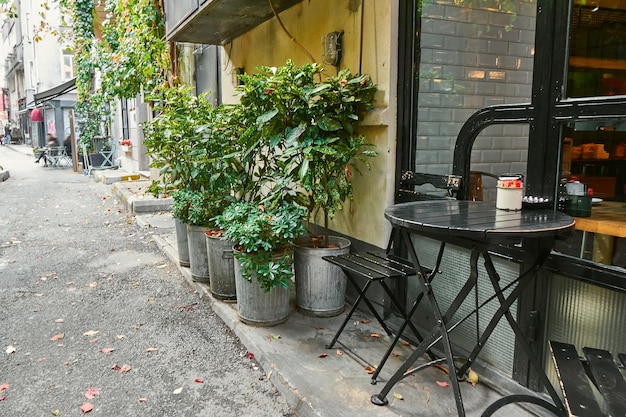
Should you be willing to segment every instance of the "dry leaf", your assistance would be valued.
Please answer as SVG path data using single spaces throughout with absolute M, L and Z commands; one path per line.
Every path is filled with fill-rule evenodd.
M 10 345 L 6 348 L 6 352 L 7 354 L 11 354 L 16 352 L 16 348 L 15 347 Z
M 472 386 L 476 386 L 479 380 L 478 374 L 470 368 L 469 371 L 467 379 L 467 383 L 468 382 L 472 384 Z
M 139 398 L 138 401 L 141 402 L 147 402 L 148 400 L 147 398 L 143 397 L 141 398 Z
M 433 366 L 439 369 L 444 372 L 444 373 L 449 374 L 448 368 L 445 366 L 437 364 L 436 364 Z
M 336 350 L 336 354 L 340 356 L 343 355 L 343 351 L 338 349 Z
M 322 326 L 315 326 L 315 329 L 318 331 L 324 330 L 324 327 Z
M 146 352 L 153 352 L 158 351 L 158 348 L 152 347 L 150 347 L 146 349 Z
M 52 410 L 52 415 L 57 416 L 61 416 L 62 414 L 62 413 L 59 409 L 56 409 Z
M 406 341 L 401 341 L 401 345 L 404 346 L 409 347 L 410 345 L 410 343 Z
M 4 392 L 4 391 L 10 387 L 10 383 L 5 383 L 1 385 L 0 386 L 0 393 Z
M 132 369 L 130 365 L 125 363 L 119 371 L 121 373 L 126 373 L 130 371 Z
M 56 341 L 60 340 L 64 338 L 64 334 L 62 333 L 60 333 L 55 335 L 49 340 L 52 341 Z
M 402 395 L 398 393 L 394 392 L 393 395 L 393 397 L 399 400 L 403 400 L 404 399 Z
M 89 287 L 94 288 L 96 288 L 98 286 L 98 282 L 93 282 L 89 284 Z
M 99 331 L 91 330 L 89 331 L 88 331 L 84 333 L 83 332 L 83 336 L 93 336 L 99 333 Z
M 318 358 L 324 358 L 328 356 L 328 354 L 326 353 L 322 353 L 318 355 Z
M 57 319 L 56 318 L 55 323 L 63 323 L 64 321 L 64 319 Z
M 41 297 L 45 294 L 41 293 L 35 293 L 34 296 L 37 297 Z
M 115 348 L 107 347 L 100 349 L 99 352 L 104 353 L 110 353 L 115 350 Z
M 375 372 L 375 368 L 370 365 L 368 365 L 365 367 L 365 371 L 369 374 L 373 374 Z
M 0 401 L 4 401 L 6 398 L 6 396 L 0 396 Z
M 183 387 L 181 387 L 176 389 L 173 391 L 174 392 L 172 393 L 177 395 L 181 393 L 183 389 Z
M 199 383 L 204 383 L 204 380 L 200 378 L 196 378 L 194 382 Z
M 119 340 L 124 339 L 125 337 L 125 335 L 118 335 L 115 337 Z
M 365 319 L 364 319 L 360 321 L 364 324 L 367 324 L 371 322 L 371 320 Z
M 93 399 L 98 396 L 100 395 L 99 389 L 98 388 L 90 387 L 91 388 L 87 388 L 85 392 L 85 397 L 88 399 Z
M 92 404 L 88 402 L 84 402 L 81 406 L 81 409 L 82 413 L 87 413 L 93 410 L 93 406 Z
M 370 336 L 376 338 L 380 338 L 380 334 L 376 333 L 371 333 Z
M 449 383 L 444 381 L 436 381 L 437 385 L 439 385 L 441 387 L 445 387 L 449 386 Z

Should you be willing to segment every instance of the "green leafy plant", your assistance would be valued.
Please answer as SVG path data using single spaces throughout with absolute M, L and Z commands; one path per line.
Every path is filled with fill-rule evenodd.
M 297 68 L 290 60 L 285 65 L 277 68 L 257 67 L 258 73 L 241 76 L 242 85 L 238 89 L 243 113 L 247 128 L 241 136 L 242 146 L 248 150 L 245 154 L 252 169 L 250 175 L 257 179 L 259 189 L 271 187 L 271 194 L 295 200 L 307 209 L 309 221 L 315 218 L 320 209 L 323 213 L 324 227 L 328 231 L 328 219 L 334 217 L 337 211 L 341 210 L 345 201 L 353 198 L 351 176 L 353 171 L 360 173 L 360 166 L 370 167 L 367 158 L 377 155 L 371 145 L 356 130 L 364 112 L 372 109 L 376 87 L 367 75 L 354 75 L 348 70 L 343 70 L 336 76 L 327 77 L 324 81 L 317 81 L 324 70 L 318 64 L 307 64 Z
M 306 210 L 296 205 L 283 200 L 270 206 L 264 206 L 249 202 L 237 202 L 227 207 L 221 215 L 216 216 L 214 220 L 224 231 L 223 237 L 236 243 L 235 257 L 240 263 L 243 278 L 250 281 L 254 275 L 265 292 L 280 285 L 287 288 L 293 275 L 291 267 L 292 263 L 291 241 L 305 232 L 304 219 Z

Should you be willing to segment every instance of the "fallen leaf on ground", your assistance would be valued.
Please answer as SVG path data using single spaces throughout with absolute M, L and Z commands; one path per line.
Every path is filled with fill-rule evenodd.
M 343 355 L 343 351 L 338 349 L 336 350 L 336 354 L 340 356 Z
M 55 409 L 51 411 L 52 415 L 57 416 L 61 416 L 62 414 L 62 413 L 59 409 Z
M 84 402 L 81 406 L 81 412 L 83 413 L 87 413 L 93 410 L 93 406 L 92 404 L 88 402 Z
M 368 365 L 365 367 L 365 371 L 369 374 L 373 374 L 375 372 L 375 368 L 370 365 Z
M 6 396 L 0 396 L 0 401 L 4 401 L 6 398 Z
M 62 323 L 65 321 L 62 319 L 57 319 L 56 318 L 55 323 Z
M 445 366 L 436 364 L 433 366 L 439 369 L 444 372 L 444 373 L 449 374 L 448 368 Z
M 93 282 L 89 284 L 89 287 L 94 288 L 98 286 L 98 282 Z
M 99 340 L 97 338 L 93 338 L 88 341 L 91 343 L 95 343 Z
M 128 364 L 124 364 L 120 370 L 119 372 L 122 373 L 126 373 L 130 371 L 132 369 L 130 365 Z
M 98 388 L 90 387 L 91 388 L 87 388 L 85 392 L 85 397 L 88 399 L 93 399 L 98 396 L 100 395 L 99 389 Z
M 10 383 L 5 383 L 1 385 L 0 386 L 0 393 L 4 392 L 4 391 L 10 387 Z
M 147 402 L 148 400 L 147 398 L 143 397 L 141 398 L 139 398 L 138 401 L 141 402 Z
M 399 400 L 403 400 L 404 399 L 402 395 L 403 394 L 401 394 L 394 392 L 393 395 L 393 397 Z
M 380 338 L 380 334 L 376 333 L 371 333 L 370 336 L 376 338 Z
M 88 331 L 84 333 L 83 332 L 83 336 L 93 336 L 99 333 L 100 332 L 95 330 L 91 330 L 89 331 Z
M 37 297 L 41 297 L 45 294 L 41 293 L 35 293 L 34 296 Z
M 49 340 L 52 341 L 56 341 L 60 340 L 64 338 L 64 334 L 62 333 L 60 333 L 55 335 Z
M 183 389 L 183 387 L 181 387 L 176 389 L 173 391 L 174 392 L 172 393 L 177 395 L 181 393 Z
M 158 351 L 158 348 L 152 347 L 150 347 L 146 349 L 146 352 L 153 352 Z
M 322 326 L 315 326 L 315 329 L 319 331 L 322 330 L 324 330 L 324 327 Z
M 328 354 L 326 353 L 322 353 L 317 356 L 320 358 L 324 358 L 328 356 Z
M 204 380 L 200 378 L 196 378 L 194 382 L 199 383 L 204 383 Z
M 449 383 L 444 381 L 436 381 L 437 384 L 441 387 L 445 387 L 449 386 Z
M 248 352 L 248 358 L 250 359 L 254 359 L 254 354 L 252 352 Z
M 401 345 L 409 347 L 407 346 L 410 346 L 410 343 L 406 341 L 403 341 L 402 340 Z
M 99 352 L 104 353 L 110 353 L 115 350 L 115 348 L 107 347 L 100 349 Z
M 360 321 L 364 324 L 367 324 L 371 322 L 371 320 L 365 319 L 364 319 Z
M 6 348 L 6 352 L 7 354 L 11 354 L 16 352 L 16 348 L 15 347 L 10 345 Z
M 476 386 L 479 380 L 478 374 L 470 368 L 468 376 L 466 381 L 472 384 L 472 386 Z
M 125 335 L 118 335 L 115 337 L 119 340 L 124 339 L 125 337 Z

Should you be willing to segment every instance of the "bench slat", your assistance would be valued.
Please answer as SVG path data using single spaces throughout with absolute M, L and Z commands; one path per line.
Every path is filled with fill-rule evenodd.
M 376 273 L 381 275 L 386 278 L 405 276 L 406 274 L 401 271 L 401 270 L 385 266 L 371 260 L 369 260 L 361 255 L 357 254 L 351 254 L 349 255 L 343 255 L 339 257 L 343 259 L 353 263 L 362 267 L 373 271 Z
M 609 412 L 612 417 L 626 417 L 626 382 L 622 376 L 619 369 L 610 352 L 604 350 L 584 347 L 583 352 L 589 363 L 590 369 L 599 390 L 605 399 Z
M 597 417 L 602 415 L 601 411 L 596 401 L 588 379 L 575 347 L 572 345 L 559 342 L 550 341 L 550 347 L 556 371 L 564 396 L 564 401 L 570 416 L 585 417 Z
M 369 252 L 367 253 L 357 253 L 356 255 L 376 264 L 397 271 L 403 275 L 415 275 L 415 270 L 412 264 L 407 260 L 397 257 L 389 255 L 379 252 Z

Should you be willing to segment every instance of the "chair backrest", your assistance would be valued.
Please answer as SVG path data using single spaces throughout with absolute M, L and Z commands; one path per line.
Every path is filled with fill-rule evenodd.
M 462 176 L 444 174 L 446 175 L 422 173 L 418 173 L 411 171 L 403 171 L 400 182 L 400 186 L 396 198 L 397 202 L 402 202 L 426 200 L 452 198 L 456 198 L 461 185 L 462 180 Z
M 52 156 L 61 156 L 65 154 L 65 147 L 63 146 L 54 146 L 49 148 L 49 155 Z

